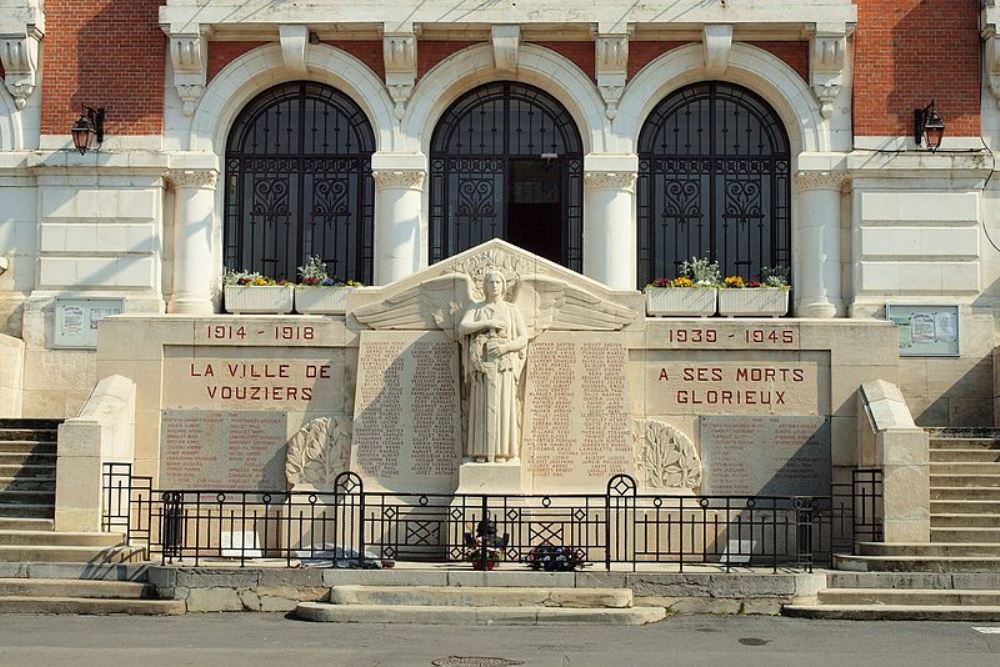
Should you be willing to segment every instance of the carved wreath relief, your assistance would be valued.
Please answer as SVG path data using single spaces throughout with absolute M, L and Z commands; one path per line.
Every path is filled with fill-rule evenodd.
M 345 417 L 322 417 L 307 422 L 291 440 L 287 450 L 285 469 L 288 484 L 292 487 L 303 484 L 311 485 L 317 488 L 332 487 L 338 475 L 349 469 L 352 433 L 352 421 Z
M 655 420 L 634 420 L 633 425 L 633 438 L 637 468 L 641 484 L 648 489 L 686 488 L 693 489 L 701 485 L 702 479 L 702 466 L 700 458 L 691 440 L 683 433 L 668 423 Z

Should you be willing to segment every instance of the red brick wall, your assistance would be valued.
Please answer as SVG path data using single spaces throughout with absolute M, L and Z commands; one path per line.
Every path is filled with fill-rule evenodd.
M 783 61 L 794 69 L 804 80 L 808 82 L 809 70 L 809 46 L 807 41 L 789 41 L 785 42 L 771 41 L 763 42 L 747 42 L 751 45 L 769 52 Z
M 472 41 L 422 40 L 418 42 L 418 61 L 417 73 L 418 79 L 437 64 L 456 52 L 479 43 Z
M 591 79 L 595 79 L 595 45 L 593 41 L 552 41 L 550 42 L 536 42 L 537 45 L 557 52 L 573 62 Z
M 208 42 L 207 78 L 209 82 L 228 64 L 242 55 L 254 49 L 267 44 L 267 42 L 253 41 L 218 42 Z
M 978 3 L 973 0 L 857 0 L 858 18 L 855 37 L 854 129 L 857 136 L 907 136 L 912 133 L 913 109 L 925 106 L 932 97 L 947 127 L 946 136 L 980 136 L 980 128 Z
M 664 53 L 687 44 L 689 42 L 669 41 L 630 41 L 629 46 L 628 72 L 626 77 L 630 80 L 646 65 Z
M 107 129 L 108 134 L 161 134 L 162 128 L 166 39 L 158 24 L 158 10 L 162 0 L 47 0 L 46 7 L 45 59 L 43 73 L 41 132 L 45 134 L 69 135 L 70 128 L 79 116 L 81 104 L 107 107 Z
M 350 53 L 366 64 L 379 78 L 384 80 L 385 76 L 385 70 L 383 52 L 383 44 L 381 40 L 364 40 L 362 41 L 341 41 L 331 44 L 334 46 Z

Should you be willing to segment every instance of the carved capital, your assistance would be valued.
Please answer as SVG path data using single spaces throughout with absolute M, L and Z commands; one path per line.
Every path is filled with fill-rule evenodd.
M 383 54 L 387 89 L 395 104 L 394 115 L 401 120 L 405 112 L 405 106 L 412 94 L 416 82 L 417 66 L 417 37 L 414 32 L 404 33 L 386 34 L 383 38 Z
M 827 119 L 833 115 L 833 105 L 843 86 L 848 27 L 844 24 L 829 26 L 819 24 L 810 35 L 810 84 L 817 99 L 820 103 L 822 116 Z
M 216 187 L 218 174 L 215 170 L 207 169 L 200 169 L 196 170 L 188 169 L 178 169 L 169 171 L 166 177 L 173 184 L 175 188 L 194 188 L 213 189 Z
M 800 191 L 817 189 L 840 190 L 843 186 L 847 179 L 847 175 L 843 172 L 837 171 L 799 171 L 796 175 L 796 182 L 797 186 Z
M 588 189 L 609 189 L 622 190 L 630 192 L 634 192 L 637 175 L 635 172 L 626 172 L 587 172 L 583 175 L 585 184 Z
M 731 51 L 733 38 L 733 26 L 724 24 L 711 24 L 703 26 L 703 43 L 706 73 L 711 76 L 718 76 L 724 73 L 728 66 L 728 62 Z
M 192 33 L 171 35 L 169 44 L 171 61 L 174 73 L 174 86 L 183 104 L 183 112 L 185 116 L 192 116 L 204 92 L 207 81 L 207 32 L 199 30 Z
M 629 35 L 625 34 L 606 34 L 598 35 L 595 41 L 595 70 L 598 89 L 605 103 L 607 118 L 613 120 L 617 112 L 617 107 L 625 86 L 627 74 Z
M 492 25 L 491 30 L 491 39 L 493 50 L 495 67 L 498 71 L 510 73 L 516 72 L 518 55 L 521 38 L 520 25 Z
M 422 170 L 377 170 L 373 172 L 373 178 L 378 188 L 393 188 L 422 189 L 425 178 L 425 172 Z
M 3 66 L 6 87 L 15 100 L 16 109 L 23 109 L 37 86 L 37 77 L 38 49 L 42 34 L 32 26 L 28 26 L 22 33 L 0 35 L 0 62 Z

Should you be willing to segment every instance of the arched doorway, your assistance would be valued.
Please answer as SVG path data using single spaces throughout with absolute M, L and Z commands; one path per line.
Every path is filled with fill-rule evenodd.
M 706 256 L 719 262 L 724 275 L 739 275 L 752 280 L 759 279 L 762 267 L 791 267 L 790 174 L 790 153 L 788 135 L 776 112 L 761 97 L 741 86 L 720 82 L 702 82 L 677 90 L 658 104 L 646 120 L 639 135 L 638 230 L 637 282 L 640 287 L 655 278 L 676 276 L 684 259 Z
M 362 109 L 343 93 L 322 84 L 300 81 L 281 84 L 257 96 L 242 110 L 231 130 L 227 141 L 224 231 L 224 256 L 226 267 L 259 272 L 279 280 L 296 280 L 296 270 L 311 254 L 322 257 L 331 276 L 371 283 L 374 191 L 370 160 L 376 144 L 372 128 Z
M 583 161 L 582 142 L 576 126 L 566 109 L 554 98 L 538 88 L 514 82 L 502 81 L 484 85 L 465 94 L 447 110 L 435 128 L 431 143 L 430 222 L 430 263 L 437 262 L 493 238 L 500 238 L 577 271 L 582 271 L 582 189 Z

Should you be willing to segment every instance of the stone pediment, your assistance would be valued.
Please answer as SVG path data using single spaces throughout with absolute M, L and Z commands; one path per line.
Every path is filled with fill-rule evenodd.
M 469 302 L 483 299 L 483 276 L 487 269 L 499 270 L 507 280 L 510 301 L 518 303 L 529 329 L 539 332 L 546 330 L 579 331 L 630 331 L 642 327 L 644 322 L 644 301 L 641 293 L 633 290 L 617 290 L 499 239 L 493 239 L 391 284 L 357 290 L 349 296 L 347 306 L 348 325 L 354 330 L 450 330 L 454 313 L 464 308 Z

